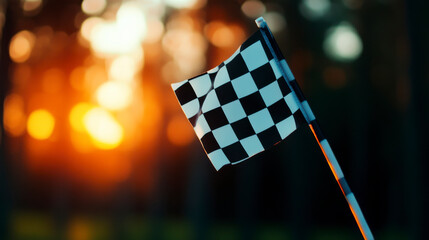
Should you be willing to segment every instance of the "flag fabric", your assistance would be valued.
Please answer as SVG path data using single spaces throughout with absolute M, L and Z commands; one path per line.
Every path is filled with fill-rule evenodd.
M 199 76 L 171 85 L 186 116 L 192 125 L 196 134 L 213 165 L 218 170 L 225 165 L 239 163 L 283 140 L 298 128 L 301 124 L 306 122 L 299 106 L 299 101 L 294 91 L 291 90 L 281 73 L 279 59 L 274 58 L 264 37 L 260 29 L 246 40 L 232 56 L 215 68 Z

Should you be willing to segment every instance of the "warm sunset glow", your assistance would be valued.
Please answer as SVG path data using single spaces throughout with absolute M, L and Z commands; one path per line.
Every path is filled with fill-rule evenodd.
M 75 105 L 70 112 L 69 117 L 69 122 L 74 130 L 78 132 L 84 132 L 85 128 L 83 120 L 86 113 L 93 108 L 93 105 L 86 103 L 82 102 Z
M 118 26 L 113 22 L 104 22 L 95 26 L 91 33 L 90 39 L 91 45 L 95 52 L 101 54 L 115 54 L 128 53 L 132 51 L 134 47 L 139 44 L 139 40 L 128 36 L 133 34 L 123 34 L 127 31 L 131 32 L 133 31 L 132 26 L 128 26 L 127 29 L 118 29 Z
M 135 72 L 136 74 L 137 68 L 136 63 L 132 57 L 124 55 L 117 58 L 111 63 L 109 70 L 109 77 L 112 79 L 123 81 L 130 81 L 133 79 Z
M 93 65 L 88 68 L 85 71 L 83 85 L 86 91 L 92 92 L 96 90 L 100 85 L 101 84 L 105 82 L 108 78 L 104 67 L 100 65 Z M 78 74 L 79 72 L 75 73 Z
M 141 70 L 142 67 L 143 69 L 144 63 L 144 50 L 142 46 L 140 45 L 134 48 L 132 52 L 126 54 L 121 56 L 126 56 L 130 57 L 135 61 L 136 67 L 136 72 L 137 70 Z
M 107 3 L 106 0 L 84 0 L 81 5 L 82 9 L 83 12 L 89 15 L 93 15 L 101 13 L 105 8 Z
M 29 12 L 34 11 L 40 8 L 42 4 L 42 0 L 23 0 L 22 2 L 21 0 L 22 7 L 25 12 Z
M 191 57 L 197 55 L 202 55 L 207 48 L 206 41 L 202 35 L 198 32 L 186 29 L 181 29 L 177 29 L 171 30 L 167 32 L 163 39 L 163 47 L 167 52 L 175 57 L 180 56 L 187 56 Z
M 56 93 L 60 92 L 63 87 L 66 77 L 64 73 L 61 69 L 57 68 L 51 68 L 44 72 L 43 76 L 42 77 L 42 87 L 45 92 L 50 93 Z
M 188 120 L 183 116 L 179 115 L 172 118 L 168 124 L 167 129 L 167 136 L 170 142 L 171 142 L 176 145 L 180 146 L 184 146 L 192 142 L 195 138 L 196 137 L 194 132 L 191 127 Z
M 123 128 L 109 112 L 101 108 L 93 108 L 85 114 L 83 121 L 86 130 L 90 135 L 92 139 L 94 144 L 97 148 L 104 149 L 112 149 L 118 147 L 123 140 L 124 137 Z
M 6 50 L 12 61 L 10 68 L 10 82 L 5 90 L 8 95 L 4 103 L 3 121 L 5 137 L 11 147 L 7 150 L 25 163 L 31 164 L 30 170 L 47 176 L 58 173 L 60 167 L 69 174 L 70 184 L 83 184 L 89 189 L 100 191 L 108 190 L 118 182 L 123 181 L 136 169 L 144 168 L 144 184 L 149 189 L 153 164 L 158 158 L 158 150 L 161 142 L 174 146 L 185 146 L 197 140 L 187 120 L 180 114 L 174 117 L 180 109 L 168 83 L 185 79 L 206 70 L 207 59 L 208 39 L 204 34 L 205 18 L 196 12 L 206 4 L 207 0 L 153 0 L 82 0 L 78 3 L 69 3 L 64 12 L 54 1 L 38 0 L 18 0 L 19 4 L 12 8 L 25 17 L 12 16 L 16 24 Z M 217 31 L 217 46 L 227 46 L 222 51 L 230 51 L 229 47 L 239 45 L 237 36 L 243 35 L 244 29 L 237 23 L 229 24 L 222 21 L 224 28 Z M 70 238 L 86 238 L 78 228 Z M 0 3 L 0 26 L 4 21 L 6 12 L 2 12 Z M 169 79 L 162 78 L 168 73 Z M 63 24 L 64 18 L 68 24 Z
M 3 122 L 5 131 L 11 135 L 16 137 L 21 135 L 24 133 L 26 125 L 26 120 L 24 110 L 24 101 L 21 95 L 15 94 L 11 94 L 6 97 L 4 103 Z
M 129 38 L 134 40 L 139 43 L 144 40 L 145 36 L 147 32 L 147 24 L 145 15 L 142 9 L 141 10 L 141 5 L 135 2 L 126 2 L 121 5 L 116 15 L 116 22 L 118 30 L 122 38 Z
M 30 136 L 36 139 L 41 140 L 48 139 L 51 135 L 54 129 L 55 124 L 55 120 L 51 113 L 46 110 L 42 109 L 38 109 L 40 110 L 33 111 L 30 115 L 27 122 L 27 130 Z
M 70 139 L 74 149 L 75 150 L 80 153 L 87 153 L 94 149 L 93 145 L 92 140 L 88 134 L 86 132 L 84 133 L 73 131 L 70 134 Z
M 128 52 L 132 50 L 132 46 L 130 46 L 128 41 L 118 34 L 117 28 L 115 22 L 103 22 L 94 26 L 91 32 L 90 36 L 90 40 L 92 48 L 95 52 L 103 54 L 115 54 L 119 53 Z
M 205 29 L 206 35 L 211 43 L 216 46 L 219 47 L 227 47 L 233 44 L 234 42 L 234 33 L 232 29 L 228 26 L 221 22 L 215 21 L 208 24 Z
M 116 81 L 110 81 L 103 84 L 97 89 L 96 94 L 97 102 L 102 106 L 108 109 L 113 110 L 119 110 L 125 108 L 131 104 L 132 98 L 132 91 L 131 87 L 127 84 L 122 82 Z
M 207 48 L 207 44 L 206 40 L 203 35 L 199 32 L 190 30 L 185 28 L 180 28 L 176 29 L 170 30 L 164 35 L 162 42 L 164 50 L 174 58 L 175 62 L 181 71 L 174 74 L 183 74 L 183 77 L 197 74 L 203 70 L 205 66 L 206 62 L 205 52 Z M 179 19 L 177 21 L 183 21 L 183 24 L 187 22 Z
M 93 30 L 95 26 L 96 26 L 103 21 L 103 19 L 98 17 L 91 17 L 89 18 L 88 18 L 83 22 L 81 26 L 80 33 L 84 39 L 89 40 L 90 40 L 92 30 Z
M 30 57 L 33 46 L 34 46 L 35 38 L 34 34 L 28 31 L 24 30 L 15 34 L 11 40 L 9 48 L 9 53 L 11 58 L 14 62 L 21 63 L 27 61 Z
M 196 4 L 199 1 L 197 0 L 165 0 L 165 3 L 172 7 L 177 8 L 189 8 Z
M 145 16 L 142 10 L 133 2 L 122 3 L 116 15 L 116 21 L 102 21 L 93 25 L 93 27 L 88 27 L 89 30 L 82 31 L 83 37 L 90 31 L 89 39 L 93 50 L 100 55 L 122 54 L 131 52 L 142 43 L 145 37 L 147 29 L 147 25 Z
M 164 25 L 160 20 L 156 19 L 149 19 L 148 22 L 147 26 L 148 30 L 147 29 L 148 34 L 146 36 L 144 41 L 148 43 L 154 43 L 159 41 L 164 33 Z
M 85 84 L 85 79 L 86 69 L 82 67 L 77 67 L 79 68 L 72 69 L 74 70 L 70 73 L 69 78 L 70 85 L 76 90 L 84 90 Z

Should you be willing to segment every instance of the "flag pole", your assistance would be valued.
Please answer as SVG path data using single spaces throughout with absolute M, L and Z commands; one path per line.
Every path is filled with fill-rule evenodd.
M 337 181 L 342 192 L 348 203 L 352 213 L 365 240 L 373 240 L 374 238 L 362 212 L 356 199 L 345 179 L 343 173 L 339 164 L 327 140 L 324 136 L 320 127 L 308 103 L 294 77 L 279 48 L 276 43 L 272 34 L 267 24 L 264 19 L 261 17 L 255 20 L 258 27 L 262 30 L 263 36 L 269 46 L 270 50 L 277 62 L 279 68 L 288 85 L 295 94 L 295 99 L 306 120 L 328 163 L 333 174 Z

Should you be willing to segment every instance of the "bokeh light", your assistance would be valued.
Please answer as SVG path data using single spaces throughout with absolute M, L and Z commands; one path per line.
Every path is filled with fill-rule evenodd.
M 55 120 L 51 113 L 44 109 L 39 109 L 34 111 L 29 115 L 27 123 L 27 130 L 30 136 L 34 138 L 39 140 L 43 140 L 47 139 L 51 136 L 54 129 L 55 124 Z
M 273 11 L 272 11 L 265 13 L 263 16 L 267 23 L 270 27 L 270 30 L 274 33 L 280 32 L 281 31 L 285 29 L 287 24 L 286 20 L 283 14 Z
M 331 28 L 327 31 L 325 40 L 323 44 L 324 49 L 326 54 L 331 58 L 335 60 L 342 61 L 351 61 L 356 59 L 360 56 L 363 47 L 362 42 L 359 36 L 353 26 L 346 22 L 344 22 L 336 26 Z
M 84 132 L 71 131 L 70 136 L 71 143 L 73 147 L 73 149 L 77 151 L 79 153 L 88 153 L 94 150 L 93 143 L 93 141 L 86 131 Z
M 122 4 L 117 13 L 116 16 L 117 29 L 123 38 L 129 38 L 139 43 L 144 40 L 145 36 L 147 33 L 147 26 L 146 17 L 141 5 L 136 2 L 129 1 L 131 2 L 126 2 Z
M 24 101 L 23 97 L 17 94 L 13 93 L 7 96 L 4 101 L 3 119 L 3 123 L 5 131 L 12 136 L 16 137 L 20 136 L 24 133 L 26 126 L 26 118 L 24 110 Z
M 108 109 L 113 110 L 119 110 L 129 106 L 132 100 L 132 91 L 131 87 L 127 84 L 123 82 L 115 81 L 110 81 L 103 84 L 97 89 L 96 93 L 97 102 L 102 106 Z
M 278 1 L 257 0 L 0 0 L 0 34 L 2 45 L 1 84 L 3 111 L 2 115 L 0 171 L 0 221 L 6 228 L 0 231 L 0 239 L 129 239 L 176 238 L 189 239 L 193 237 L 227 239 L 245 238 L 250 235 L 262 239 L 286 239 L 296 237 L 322 239 L 356 239 L 359 234 L 359 229 L 343 220 L 351 219 L 347 209 L 321 208 L 335 199 L 326 194 L 315 201 L 299 201 L 330 190 L 324 187 L 321 180 L 315 192 L 301 191 L 297 194 L 279 194 L 267 191 L 266 184 L 275 189 L 301 189 L 319 177 L 324 170 L 311 163 L 310 175 L 304 176 L 295 170 L 300 161 L 252 161 L 217 173 L 211 166 L 191 125 L 182 112 L 170 84 L 188 79 L 215 67 L 230 57 L 250 35 L 259 29 L 253 22 L 260 15 L 265 18 L 304 93 L 314 100 L 313 111 L 322 113 L 335 145 L 339 160 L 350 158 L 349 170 L 363 179 L 355 178 L 355 183 L 361 183 L 362 202 L 373 203 L 368 210 L 378 212 L 374 226 L 375 236 L 424 239 L 420 222 L 426 214 L 415 214 L 417 207 L 411 198 L 403 199 L 404 192 L 421 203 L 421 178 L 425 163 L 419 160 L 426 155 L 424 132 L 425 108 L 416 107 L 424 97 L 425 78 L 427 74 L 424 36 L 419 37 L 427 17 L 423 8 L 407 1 L 319 0 Z M 300 136 L 271 151 L 267 151 L 258 158 L 268 159 L 283 158 L 291 150 L 304 150 L 293 155 L 306 160 L 321 157 L 316 145 L 302 147 L 306 142 Z M 392 184 L 381 194 L 375 194 L 385 182 L 399 183 L 395 173 L 403 173 L 405 181 L 399 191 Z M 383 199 L 378 196 L 390 196 L 389 208 L 378 208 Z M 384 163 L 390 172 L 380 175 L 377 171 Z M 287 172 L 295 181 L 278 181 Z M 386 116 L 395 116 L 395 121 L 385 122 Z M 318 227 L 320 218 L 330 225 Z M 283 202 L 295 204 L 296 211 L 290 212 L 290 205 Z M 409 162 L 399 156 L 411 156 Z M 248 172 L 254 177 L 247 182 Z M 269 174 L 262 170 L 272 168 Z
M 27 13 L 34 12 L 40 9 L 42 5 L 42 0 L 21 0 L 21 5 L 23 10 Z
M 247 0 L 241 5 L 241 9 L 244 14 L 248 17 L 254 19 L 261 16 L 265 13 L 266 9 L 266 6 L 261 1 L 255 0 Z
M 114 59 L 110 65 L 109 72 L 109 78 L 112 79 L 122 81 L 126 81 L 128 82 L 132 80 L 134 76 L 137 71 L 138 67 L 136 63 L 132 57 L 125 55 L 119 57 Z
M 101 55 L 106 54 L 117 54 L 131 52 L 136 42 L 134 39 L 124 38 L 120 33 L 115 22 L 102 22 L 96 25 L 95 25 L 90 35 L 90 40 L 92 48 L 95 52 Z
M 164 25 L 159 19 L 151 18 L 153 19 L 149 19 L 147 25 L 147 30 L 148 34 L 145 37 L 145 43 L 155 43 L 159 41 L 162 37 L 164 33 Z
M 314 20 L 320 18 L 324 16 L 328 13 L 331 7 L 331 4 L 330 0 L 303 0 L 300 5 L 300 11 L 303 15 L 305 17 L 311 20 Z
M 190 8 L 194 6 L 198 1 L 199 0 L 165 0 L 165 3 L 169 6 L 176 8 Z
M 182 28 L 178 28 L 167 31 L 162 41 L 163 47 L 166 52 L 172 56 L 180 70 L 179 74 L 182 73 L 180 77 L 185 78 L 185 76 L 189 76 L 197 74 L 202 71 L 206 63 L 205 52 L 207 48 L 207 43 L 204 37 L 201 33 L 188 29 Z
M 137 47 L 141 44 L 145 37 L 147 32 L 147 27 L 146 18 L 144 12 L 137 3 L 131 1 L 122 3 L 116 14 L 116 20 L 114 21 L 99 20 L 94 19 L 89 22 L 85 21 L 82 27 L 81 33 L 84 38 L 88 38 L 90 41 L 92 49 L 100 56 L 116 54 L 123 54 L 132 52 Z
M 107 1 L 105 0 L 84 0 L 81 5 L 82 11 L 87 14 L 89 15 L 93 15 L 100 14 L 105 8 L 107 4 Z
M 105 70 L 104 66 L 102 66 L 98 64 L 95 64 L 85 69 L 83 84 L 84 89 L 89 92 L 93 92 L 103 83 L 107 80 L 108 80 L 108 75 Z M 76 77 L 77 85 L 79 82 L 79 70 L 74 77 Z
M 143 42 L 145 42 L 148 30 L 148 23 L 159 23 L 149 29 L 159 30 L 150 41 L 155 41 L 161 37 L 163 32 L 163 25 L 159 19 L 163 13 L 158 9 L 162 2 L 157 1 L 148 1 L 143 4 L 137 1 L 123 1 L 112 6 L 107 2 L 108 6 L 103 6 L 103 15 L 99 17 L 90 17 L 82 22 L 80 34 L 85 41 L 80 43 L 85 47 L 90 47 L 97 58 L 92 60 L 90 66 L 74 68 L 70 76 L 70 83 L 77 91 L 85 90 L 96 102 L 96 106 L 88 103 L 81 103 L 74 106 L 69 115 L 69 120 L 72 127 L 77 133 L 72 134 L 73 145 L 79 152 L 85 152 L 89 150 L 87 145 L 80 142 L 87 142 L 86 136 L 82 134 L 82 123 L 94 146 L 100 149 L 114 149 L 125 140 L 125 134 L 130 135 L 130 129 L 136 129 L 141 120 L 141 116 L 134 116 L 140 112 L 136 107 L 141 105 L 132 101 L 141 95 L 141 85 L 137 83 L 141 78 L 138 73 L 144 68 L 144 57 Z M 96 127 L 96 122 L 111 129 L 103 132 L 100 127 Z M 82 3 L 83 10 L 86 3 L 95 3 L 99 0 L 87 0 Z M 90 13 L 84 10 L 89 15 L 95 15 L 100 13 Z M 123 144 L 123 150 L 130 144 Z M 108 111 L 116 111 L 114 115 Z M 131 118 L 133 121 L 124 121 Z M 150 20 L 146 20 L 148 15 Z
M 73 69 L 69 76 L 69 82 L 73 89 L 80 91 L 83 91 L 85 87 L 85 79 L 86 69 L 83 67 L 78 67 L 74 69 Z
M 85 102 L 83 102 L 76 104 L 71 110 L 69 116 L 69 122 L 72 127 L 72 129 L 78 132 L 85 132 L 85 128 L 83 120 L 86 113 L 94 107 L 93 105 Z
M 83 120 L 86 131 L 89 133 L 93 141 L 94 146 L 101 149 L 112 149 L 118 147 L 123 140 L 124 136 L 123 129 L 121 125 L 117 121 L 109 112 L 101 108 L 93 108 L 86 113 Z
M 209 40 L 212 44 L 218 47 L 226 47 L 231 46 L 234 42 L 234 33 L 232 28 L 231 28 L 227 25 L 219 21 L 213 21 L 206 25 L 205 29 L 205 33 Z
M 9 48 L 9 54 L 11 58 L 14 62 L 20 63 L 24 62 L 28 60 L 30 56 L 35 43 L 35 39 L 36 39 L 34 34 L 26 30 L 23 30 L 14 35 L 12 39 L 11 40 Z
M 93 28 L 102 22 L 103 22 L 103 19 L 98 17 L 92 17 L 85 19 L 82 24 L 80 29 L 80 33 L 83 38 L 88 41 L 90 40 L 92 30 L 95 29 Z

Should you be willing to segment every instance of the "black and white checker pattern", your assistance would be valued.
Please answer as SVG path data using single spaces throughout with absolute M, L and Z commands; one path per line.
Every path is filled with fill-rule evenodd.
M 284 139 L 296 129 L 305 120 L 297 104 L 296 97 L 287 84 L 280 71 L 276 61 L 271 54 L 259 30 L 248 39 L 231 57 L 215 68 L 201 75 L 172 85 L 172 86 L 186 116 L 190 121 L 208 156 L 217 171 L 226 164 L 234 164 L 242 161 L 270 147 Z

